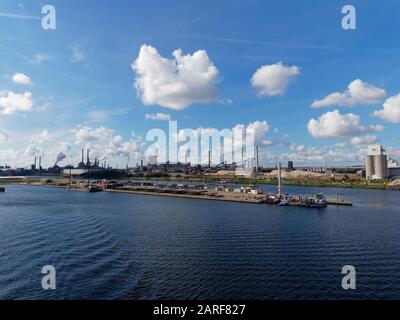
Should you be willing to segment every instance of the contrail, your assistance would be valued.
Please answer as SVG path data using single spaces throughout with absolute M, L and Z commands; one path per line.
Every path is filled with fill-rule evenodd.
M 391 54 L 395 52 L 395 50 L 389 49 L 384 50 L 378 49 L 348 48 L 344 47 L 340 47 L 321 45 L 294 44 L 274 42 L 275 41 L 258 41 L 238 39 L 233 38 L 213 37 L 202 36 L 194 35 L 182 35 L 177 37 L 201 40 L 205 40 L 221 42 L 230 43 L 246 44 L 253 45 L 261 45 L 278 47 L 289 48 L 325 50 L 349 51 L 360 52 L 376 52 L 387 53 Z
M 35 61 L 30 58 L 16 51 L 5 46 L 1 44 L 0 43 L 0 48 L 1 48 L 21 58 L 22 59 L 32 63 L 33 62 Z
M 19 19 L 39 20 L 42 18 L 40 17 L 35 16 L 21 15 L 17 14 L 5 13 L 0 12 L 0 17 L 14 18 Z

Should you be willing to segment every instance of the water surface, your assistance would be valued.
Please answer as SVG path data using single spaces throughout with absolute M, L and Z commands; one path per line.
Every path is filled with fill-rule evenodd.
M 354 190 L 287 187 L 286 191 L 297 194 L 315 193 L 322 190 L 331 198 L 338 194 L 354 203 L 353 207 L 330 207 L 323 209 L 287 208 L 263 205 L 123 194 L 98 193 L 90 194 L 45 187 L 9 186 L 6 193 L 0 195 L 0 299 L 313 299 L 400 298 L 400 232 L 399 191 Z M 357 290 L 345 292 L 341 287 L 341 267 L 348 264 L 355 265 L 357 272 Z M 41 288 L 41 268 L 45 265 L 54 265 L 57 271 L 57 290 L 47 292 Z M 264 186 L 265 190 L 273 190 L 274 186 Z

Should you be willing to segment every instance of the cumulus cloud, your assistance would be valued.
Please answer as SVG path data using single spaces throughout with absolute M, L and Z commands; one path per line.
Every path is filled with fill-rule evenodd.
M 162 113 L 158 113 L 154 114 L 146 114 L 145 117 L 146 120 L 152 120 L 167 121 L 171 120 L 171 118 L 170 114 Z
M 374 86 L 367 83 L 359 79 L 356 79 L 349 84 L 347 89 L 344 93 L 339 92 L 335 92 L 329 95 L 321 100 L 315 100 L 312 104 L 312 108 L 319 108 L 333 106 L 348 106 L 350 107 L 362 104 L 375 104 L 381 102 L 386 95 L 385 89 Z
M 384 104 L 382 109 L 374 112 L 374 115 L 379 118 L 386 121 L 398 124 L 400 124 L 400 94 L 398 94 L 387 99 Z
M 75 144 L 83 144 L 95 142 L 102 140 L 108 140 L 113 134 L 113 130 L 109 128 L 105 127 L 92 128 L 88 127 L 82 127 L 78 129 L 77 129 L 75 133 L 75 135 L 76 139 Z
M 250 81 L 253 87 L 258 90 L 258 94 L 262 96 L 275 96 L 282 95 L 286 90 L 290 83 L 297 77 L 300 72 L 300 68 L 296 66 L 291 66 L 291 67 L 283 65 L 282 62 L 278 62 L 278 63 L 270 65 L 265 65 L 261 67 L 255 72 Z
M 340 114 L 339 110 L 334 110 L 334 111 L 325 113 L 318 119 L 311 119 L 308 124 L 308 130 L 311 135 L 316 138 L 328 139 L 343 138 L 347 138 L 356 136 L 362 133 L 374 131 L 382 131 L 384 128 L 378 125 L 373 125 L 368 127 L 362 126 L 361 120 L 359 116 L 351 113 L 347 114 Z
M 11 115 L 19 112 L 19 111 L 23 112 L 27 112 L 32 110 L 33 105 L 32 96 L 32 92 L 27 92 L 19 94 L 11 91 L 4 91 L 0 93 L 0 107 L 1 113 L 7 115 Z
M 267 121 L 256 121 L 252 123 L 249 123 L 246 129 L 248 134 L 253 136 L 252 137 L 254 138 L 254 142 L 255 146 L 260 146 L 264 144 L 266 134 L 269 130 L 269 125 Z
M 43 130 L 40 134 L 35 137 L 34 138 L 35 142 L 39 143 L 40 144 L 46 143 L 50 140 L 50 136 L 48 130 Z
M 147 45 L 142 45 L 138 57 L 132 65 L 133 70 L 136 73 L 135 86 L 140 97 L 143 103 L 147 105 L 156 104 L 166 108 L 181 110 L 195 103 L 208 103 L 218 98 L 218 91 L 216 86 L 219 76 L 219 72 L 204 50 L 200 50 L 192 54 L 184 55 L 180 49 L 174 51 L 173 54 L 174 59 L 168 59 L 161 56 L 154 47 Z
M 75 144 L 84 145 L 91 148 L 92 157 L 96 157 L 101 160 L 120 158 L 129 159 L 133 159 L 139 157 L 140 145 L 139 140 L 133 137 L 125 141 L 121 135 L 115 134 L 114 130 L 106 127 L 90 128 L 92 127 L 81 127 L 74 130 L 75 134 Z
M 377 143 L 378 141 L 379 143 L 379 139 L 377 136 L 373 135 L 365 135 L 367 136 L 363 136 L 353 137 L 351 140 L 351 144 L 356 147 L 360 147 Z
M 27 85 L 32 84 L 31 78 L 28 76 L 22 73 L 15 73 L 11 78 L 13 82 L 18 84 Z

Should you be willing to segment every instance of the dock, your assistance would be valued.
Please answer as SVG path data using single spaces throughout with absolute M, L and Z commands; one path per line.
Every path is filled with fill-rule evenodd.
M 262 197 L 250 197 L 243 194 L 231 194 L 220 192 L 215 192 L 198 194 L 178 193 L 169 192 L 165 193 L 164 192 L 146 191 L 142 190 L 126 189 L 104 189 L 105 192 L 118 193 L 123 193 L 132 194 L 153 196 L 168 197 L 191 199 L 210 200 L 217 201 L 224 201 L 245 203 L 256 204 L 260 204 L 265 202 L 265 199 Z
M 341 199 L 327 199 L 327 204 L 329 205 L 346 206 L 352 206 L 353 204 L 354 203 Z
M 102 192 L 132 194 L 148 196 L 167 197 L 171 197 L 185 199 L 192 199 L 218 201 L 223 201 L 253 204 L 267 204 L 281 206 L 286 206 L 312 208 L 324 208 L 329 205 L 342 206 L 353 206 L 352 202 L 337 198 L 335 199 L 325 199 L 324 194 L 310 195 L 293 195 L 273 193 L 274 194 L 267 194 L 253 185 L 239 187 L 219 186 L 211 189 L 206 185 L 163 184 L 157 184 L 145 182 L 129 182 L 125 183 L 101 181 L 102 182 L 90 182 L 81 180 L 73 183 L 59 183 L 35 182 L 28 184 L 34 186 L 44 186 L 58 188 L 64 188 L 71 191 L 95 193 Z

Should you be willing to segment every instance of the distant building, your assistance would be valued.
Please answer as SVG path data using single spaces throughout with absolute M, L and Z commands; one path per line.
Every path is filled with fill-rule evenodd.
M 382 145 L 374 145 L 368 147 L 367 155 L 365 156 L 365 160 L 366 180 L 376 180 L 385 179 L 389 178 L 388 159 L 388 156 L 384 153 Z
M 293 161 L 288 161 L 288 169 L 289 171 L 293 171 L 294 170 L 294 166 Z

